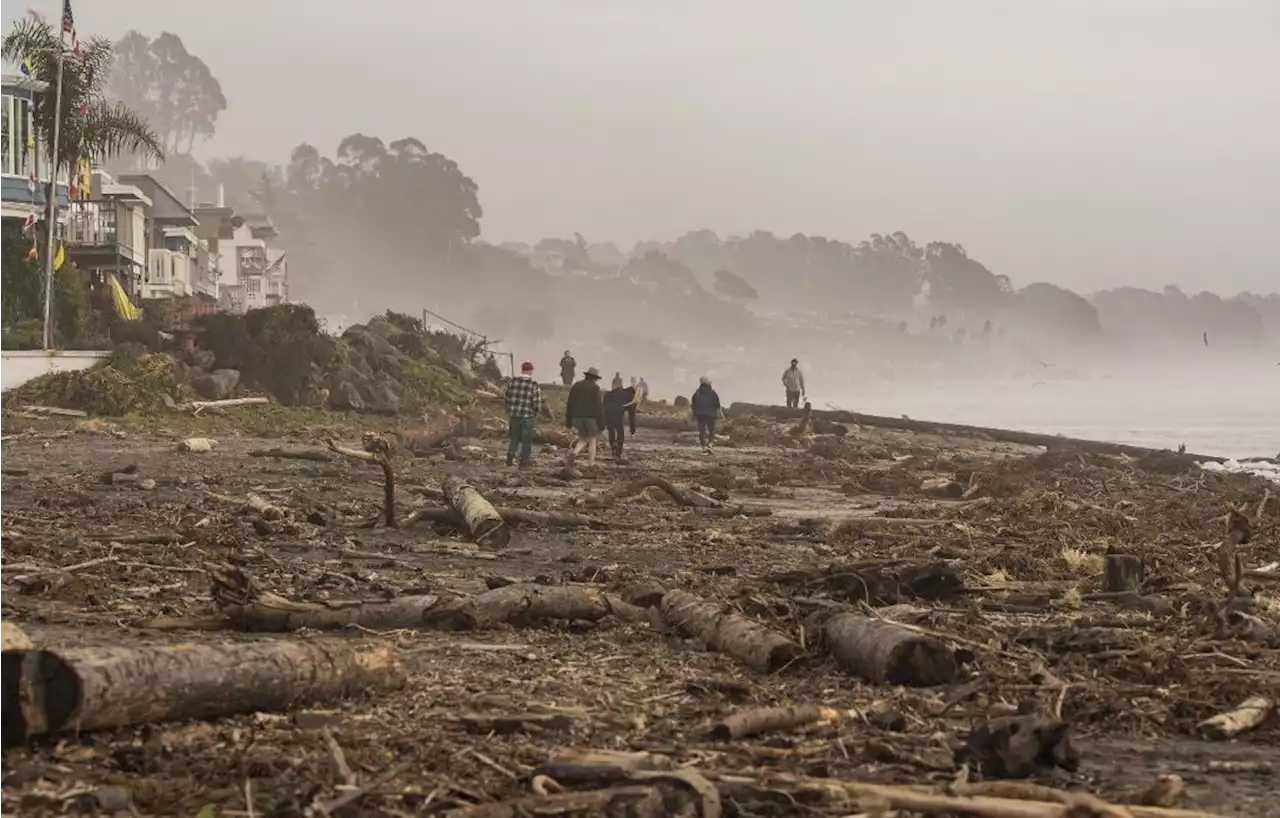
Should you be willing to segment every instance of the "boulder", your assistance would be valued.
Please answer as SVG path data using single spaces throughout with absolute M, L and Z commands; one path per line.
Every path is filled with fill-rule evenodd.
M 231 397 L 240 381 L 240 371 L 233 369 L 218 369 L 206 374 L 198 375 L 191 382 L 192 387 L 199 396 L 208 400 L 222 400 Z
M 350 410 L 359 411 L 365 409 L 365 403 L 358 388 L 349 380 L 337 380 L 329 390 L 329 404 L 331 408 L 342 410 Z
M 186 361 L 191 367 L 201 370 L 210 370 L 216 365 L 216 355 L 210 350 L 197 348 L 189 351 L 186 355 Z

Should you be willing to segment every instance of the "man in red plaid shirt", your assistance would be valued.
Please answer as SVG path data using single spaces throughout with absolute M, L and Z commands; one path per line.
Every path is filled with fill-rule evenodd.
M 520 468 L 526 468 L 532 464 L 532 439 L 537 418 L 544 408 L 539 384 L 532 377 L 534 366 L 530 361 L 522 363 L 520 375 L 511 377 L 506 388 L 504 398 L 509 417 L 509 445 L 506 461 L 507 466 L 512 466 L 518 447 L 520 450 Z

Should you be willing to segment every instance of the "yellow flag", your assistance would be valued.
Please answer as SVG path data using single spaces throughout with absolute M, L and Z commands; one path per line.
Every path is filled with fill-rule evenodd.
M 60 244 L 54 258 L 54 269 L 59 270 L 62 268 L 65 262 L 65 256 L 64 245 Z
M 86 158 L 81 158 L 78 163 L 79 169 L 79 189 L 81 198 L 86 199 L 90 198 L 92 190 L 92 165 L 90 160 Z

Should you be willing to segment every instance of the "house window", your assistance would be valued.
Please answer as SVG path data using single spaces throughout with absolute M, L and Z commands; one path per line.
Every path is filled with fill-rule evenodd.
M 261 280 L 255 277 L 246 279 L 247 292 L 251 295 L 258 295 L 261 291 Z
M 2 131 L 2 149 L 3 153 L 0 169 L 5 174 L 15 174 L 14 151 L 15 134 L 13 112 L 14 97 L 4 95 L 2 101 L 2 116 L 3 120 Z

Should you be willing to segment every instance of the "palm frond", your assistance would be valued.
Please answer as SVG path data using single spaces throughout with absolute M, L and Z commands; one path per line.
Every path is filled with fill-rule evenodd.
M 130 154 L 163 160 L 165 153 L 161 140 L 148 121 L 122 103 L 113 103 L 98 101 L 91 105 L 83 118 L 80 153 L 100 160 Z

